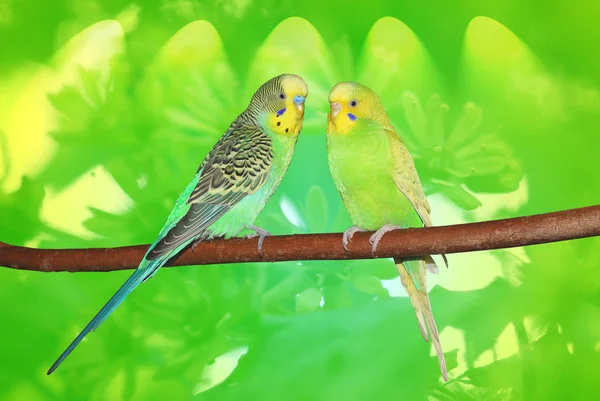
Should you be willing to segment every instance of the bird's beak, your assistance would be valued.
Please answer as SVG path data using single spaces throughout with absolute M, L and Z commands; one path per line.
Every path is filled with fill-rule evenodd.
M 330 103 L 331 115 L 334 119 L 342 109 L 342 105 L 338 102 L 332 102 Z
M 299 95 L 295 95 L 293 99 L 293 103 L 295 104 L 299 111 L 303 111 L 304 109 L 304 104 L 306 99 L 305 96 Z

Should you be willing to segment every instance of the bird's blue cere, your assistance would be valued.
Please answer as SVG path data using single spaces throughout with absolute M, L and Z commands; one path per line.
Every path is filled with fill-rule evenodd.
M 350 120 L 355 121 L 357 118 L 354 114 L 350 113 L 347 113 L 348 116 Z
M 295 95 L 293 99 L 293 103 L 297 105 L 302 104 L 305 102 L 305 97 L 301 95 Z
M 283 109 L 278 110 L 276 114 L 277 116 L 278 117 L 284 114 L 286 110 L 286 108 L 281 108 Z

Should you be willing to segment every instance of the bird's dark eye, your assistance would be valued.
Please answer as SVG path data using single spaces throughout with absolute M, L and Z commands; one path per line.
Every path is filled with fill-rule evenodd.
M 284 93 L 280 93 L 279 96 L 280 99 L 285 99 L 285 97 L 286 97 Z
M 350 103 L 351 108 L 352 107 L 355 107 L 357 105 L 357 101 L 356 100 L 352 100 Z

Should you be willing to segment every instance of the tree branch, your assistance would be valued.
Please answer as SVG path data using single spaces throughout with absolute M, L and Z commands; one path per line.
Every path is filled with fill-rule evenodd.
M 600 235 L 600 205 L 532 216 L 468 224 L 399 230 L 386 234 L 380 242 L 376 256 L 382 258 L 396 257 L 409 258 L 432 254 L 445 254 L 506 248 L 554 242 Z M 339 260 L 372 258 L 369 238 L 372 233 L 358 232 L 349 244 L 350 252 L 345 251 L 342 246 L 341 234 L 317 234 L 274 236 L 265 238 L 261 258 L 257 252 L 257 240 L 236 238 L 228 240 L 214 240 L 198 244 L 194 252 L 188 250 L 173 260 L 171 266 L 253 262 L 268 262 L 302 260 Z M 0 265 L 11 268 L 47 272 L 90 272 L 135 269 L 146 252 L 148 245 L 130 246 L 114 248 L 74 249 L 36 249 L 16 246 L 0 243 Z

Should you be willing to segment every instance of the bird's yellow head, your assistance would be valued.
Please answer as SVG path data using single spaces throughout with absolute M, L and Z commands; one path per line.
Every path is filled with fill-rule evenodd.
M 304 79 L 297 75 L 291 74 L 282 74 L 268 81 L 260 87 L 253 96 L 246 112 L 256 115 L 264 126 L 271 132 L 281 135 L 297 135 L 301 130 L 304 114 L 304 105 L 308 92 L 308 87 Z
M 331 91 L 329 96 L 330 106 L 330 112 L 328 116 L 328 133 L 345 134 L 350 132 L 354 126 L 362 121 L 375 122 L 385 126 L 389 125 L 389 120 L 377 94 L 369 88 L 359 83 L 353 82 L 341 82 L 334 86 Z

